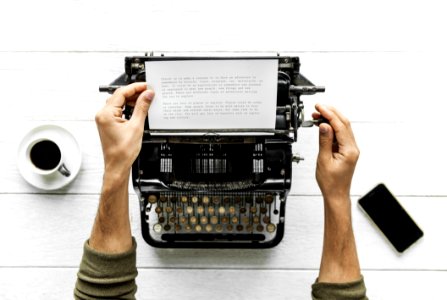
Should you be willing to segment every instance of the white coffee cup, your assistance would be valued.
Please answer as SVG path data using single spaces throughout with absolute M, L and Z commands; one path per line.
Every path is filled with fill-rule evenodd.
M 39 138 L 30 142 L 26 150 L 26 158 L 31 167 L 34 173 L 44 176 L 52 176 L 59 173 L 66 177 L 70 177 L 71 173 L 68 169 L 64 163 L 64 157 L 60 147 L 55 141 L 50 139 L 44 138 Z

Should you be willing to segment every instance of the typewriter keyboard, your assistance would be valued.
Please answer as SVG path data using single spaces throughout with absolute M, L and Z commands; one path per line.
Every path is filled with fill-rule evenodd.
M 196 194 L 170 193 L 156 193 L 147 195 L 146 218 L 152 237 L 161 240 L 181 238 L 187 239 L 193 235 L 196 240 L 201 237 L 211 241 L 213 236 L 225 239 L 237 239 L 243 236 L 249 240 L 251 236 L 266 241 L 273 239 L 276 233 L 277 225 L 280 220 L 279 211 L 278 196 L 271 193 L 238 193 Z

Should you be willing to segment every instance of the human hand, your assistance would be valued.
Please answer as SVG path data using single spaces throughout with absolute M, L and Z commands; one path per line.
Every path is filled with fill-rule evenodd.
M 316 107 L 317 112 L 313 113 L 312 118 L 317 119 L 322 117 L 328 120 L 329 124 L 323 123 L 319 125 L 319 152 L 317 160 L 316 178 L 324 198 L 327 201 L 346 201 L 349 197 L 351 183 L 356 164 L 360 153 L 355 141 L 354 135 L 350 125 L 350 121 L 334 108 L 317 104 Z
M 101 141 L 104 159 L 105 170 L 113 171 L 116 175 L 129 174 L 132 164 L 140 152 L 144 127 L 144 123 L 147 116 L 149 108 L 155 93 L 151 90 L 147 90 L 147 84 L 142 83 L 134 83 L 116 90 L 112 96 L 108 99 L 105 106 L 97 113 L 95 118 Z M 126 120 L 122 117 L 124 105 L 135 105 L 131 120 Z

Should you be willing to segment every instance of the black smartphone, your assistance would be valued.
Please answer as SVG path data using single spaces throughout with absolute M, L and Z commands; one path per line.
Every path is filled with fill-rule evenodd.
M 403 252 L 414 243 L 423 236 L 423 232 L 388 189 L 385 185 L 381 183 L 364 196 L 358 200 L 358 203 L 363 210 L 384 234 L 398 252 L 402 253 Z

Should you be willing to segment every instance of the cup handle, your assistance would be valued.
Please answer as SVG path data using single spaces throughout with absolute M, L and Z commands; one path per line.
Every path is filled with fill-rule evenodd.
M 65 165 L 66 164 L 62 164 L 59 168 L 58 171 L 63 175 L 67 177 L 68 177 L 72 174 L 71 173 L 67 168 Z

